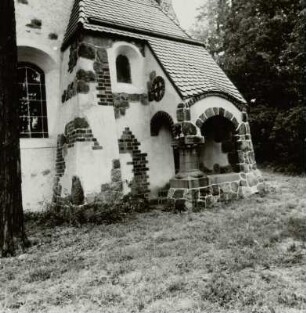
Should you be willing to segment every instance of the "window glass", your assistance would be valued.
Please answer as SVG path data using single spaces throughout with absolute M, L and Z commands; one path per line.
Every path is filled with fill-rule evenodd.
M 20 126 L 20 137 L 25 138 L 44 138 L 48 137 L 47 110 L 46 105 L 45 76 L 42 70 L 33 64 L 27 63 L 18 63 L 18 89 Z
M 123 55 L 119 55 L 116 60 L 117 79 L 118 82 L 127 83 L 131 83 L 131 72 L 130 65 L 129 61 L 127 57 Z

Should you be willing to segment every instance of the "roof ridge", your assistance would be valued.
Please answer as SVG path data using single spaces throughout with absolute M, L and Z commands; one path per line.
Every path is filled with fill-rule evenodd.
M 193 40 L 196 40 L 190 36 L 187 32 L 187 31 L 183 29 L 178 20 L 176 23 L 176 20 L 172 17 L 164 10 L 162 8 L 160 5 L 157 5 L 158 9 L 162 11 L 175 25 L 179 27 L 181 31 L 183 31 L 185 35 L 189 38 Z
M 86 18 L 85 9 L 85 5 L 84 0 L 79 0 L 79 22 L 84 22 Z

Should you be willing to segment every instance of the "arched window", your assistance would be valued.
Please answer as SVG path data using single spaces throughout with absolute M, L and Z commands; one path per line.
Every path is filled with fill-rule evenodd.
M 48 129 L 47 116 L 46 99 L 45 76 L 43 71 L 36 66 L 30 63 L 18 63 L 18 76 L 19 106 L 20 128 L 20 138 L 44 138 L 48 137 Z
M 116 60 L 117 79 L 118 82 L 125 83 L 132 83 L 131 78 L 131 71 L 129 59 L 124 55 L 119 55 Z

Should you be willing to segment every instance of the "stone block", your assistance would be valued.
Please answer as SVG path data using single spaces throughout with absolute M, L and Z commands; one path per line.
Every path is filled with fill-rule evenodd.
M 97 49 L 97 61 L 104 63 L 108 63 L 108 57 L 107 52 L 105 48 L 101 48 Z
M 86 94 L 89 93 L 90 88 L 89 87 L 89 86 L 85 81 L 81 80 L 79 82 L 78 80 L 77 87 L 77 92 L 80 93 Z
M 215 196 L 219 196 L 220 194 L 220 189 L 218 185 L 212 185 L 212 195 Z
M 238 131 L 240 135 L 246 135 L 247 133 L 247 129 L 245 123 L 241 123 L 239 128 Z
M 234 116 L 232 119 L 232 123 L 233 123 L 236 129 L 238 128 L 239 124 L 236 118 Z
M 206 110 L 205 113 L 205 114 L 207 117 L 208 118 L 215 116 L 214 110 L 211 108 L 210 108 Z
M 206 188 L 201 188 L 199 189 L 200 193 L 200 197 L 204 198 L 209 195 L 212 195 L 212 191 L 213 192 L 211 187 L 204 187 Z
M 231 184 L 231 188 L 232 192 L 237 193 L 239 189 L 239 183 L 237 182 L 232 182 Z
M 215 107 L 213 109 L 215 115 L 219 115 L 219 108 Z
M 112 182 L 120 182 L 122 179 L 121 173 L 121 169 L 119 168 L 115 169 L 112 169 L 111 172 L 111 176 Z
M 95 61 L 93 65 L 93 68 L 95 72 L 100 74 L 103 73 L 103 64 L 100 62 Z
M 199 118 L 203 121 L 203 124 L 208 118 L 205 114 L 204 112 Z
M 224 183 L 226 184 L 222 184 L 220 187 L 220 188 L 224 194 L 227 194 L 232 193 L 231 187 L 231 183 Z
M 84 202 L 84 192 L 79 177 L 75 176 L 72 179 L 71 196 L 71 200 L 72 204 L 77 205 L 82 205 Z
M 113 168 L 116 169 L 120 169 L 121 167 L 120 160 L 118 159 L 114 159 L 113 162 Z
M 194 135 L 193 136 L 197 134 L 197 129 L 195 125 L 189 122 L 184 122 L 182 125 L 182 132 L 185 136 L 192 135 L 190 136 Z
M 204 123 L 201 119 L 198 119 L 196 122 L 196 126 L 200 128 L 202 128 L 202 127 Z
M 225 110 L 223 108 L 219 108 L 219 115 L 223 117 L 224 117 L 225 113 Z
M 247 174 L 247 180 L 249 187 L 253 187 L 257 185 L 258 185 L 258 180 L 254 174 L 255 173 L 251 173 Z
M 225 111 L 225 116 L 223 116 L 229 120 L 231 120 L 233 118 L 233 114 L 228 111 Z
M 78 53 L 78 55 L 81 57 L 92 60 L 96 59 L 95 58 L 95 50 L 94 48 L 83 43 L 79 46 Z
M 176 113 L 177 117 L 177 121 L 179 122 L 183 122 L 184 120 L 184 110 L 182 109 L 178 109 Z
M 228 174 L 209 175 L 208 177 L 209 181 L 209 184 L 213 185 L 214 184 L 219 185 L 228 182 L 236 181 L 240 180 L 240 177 L 239 173 L 230 173 Z
M 244 123 L 248 122 L 248 116 L 247 112 L 242 112 L 242 120 Z
M 212 195 L 208 195 L 210 196 L 207 196 L 205 200 L 206 202 L 206 208 L 209 208 L 213 206 L 216 202 L 213 196 Z

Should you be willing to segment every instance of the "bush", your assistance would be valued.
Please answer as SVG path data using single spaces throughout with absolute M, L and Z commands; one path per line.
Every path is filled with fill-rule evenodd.
M 144 198 L 135 197 L 131 195 L 127 195 L 119 198 L 114 198 L 107 202 L 98 201 L 91 203 L 79 206 L 71 204 L 60 205 L 58 204 L 51 204 L 44 212 L 38 213 L 26 213 L 25 218 L 26 222 L 33 222 L 40 225 L 55 226 L 66 224 L 77 226 L 84 224 L 108 224 L 120 222 L 135 212 L 140 213 L 149 210 L 149 202 Z

